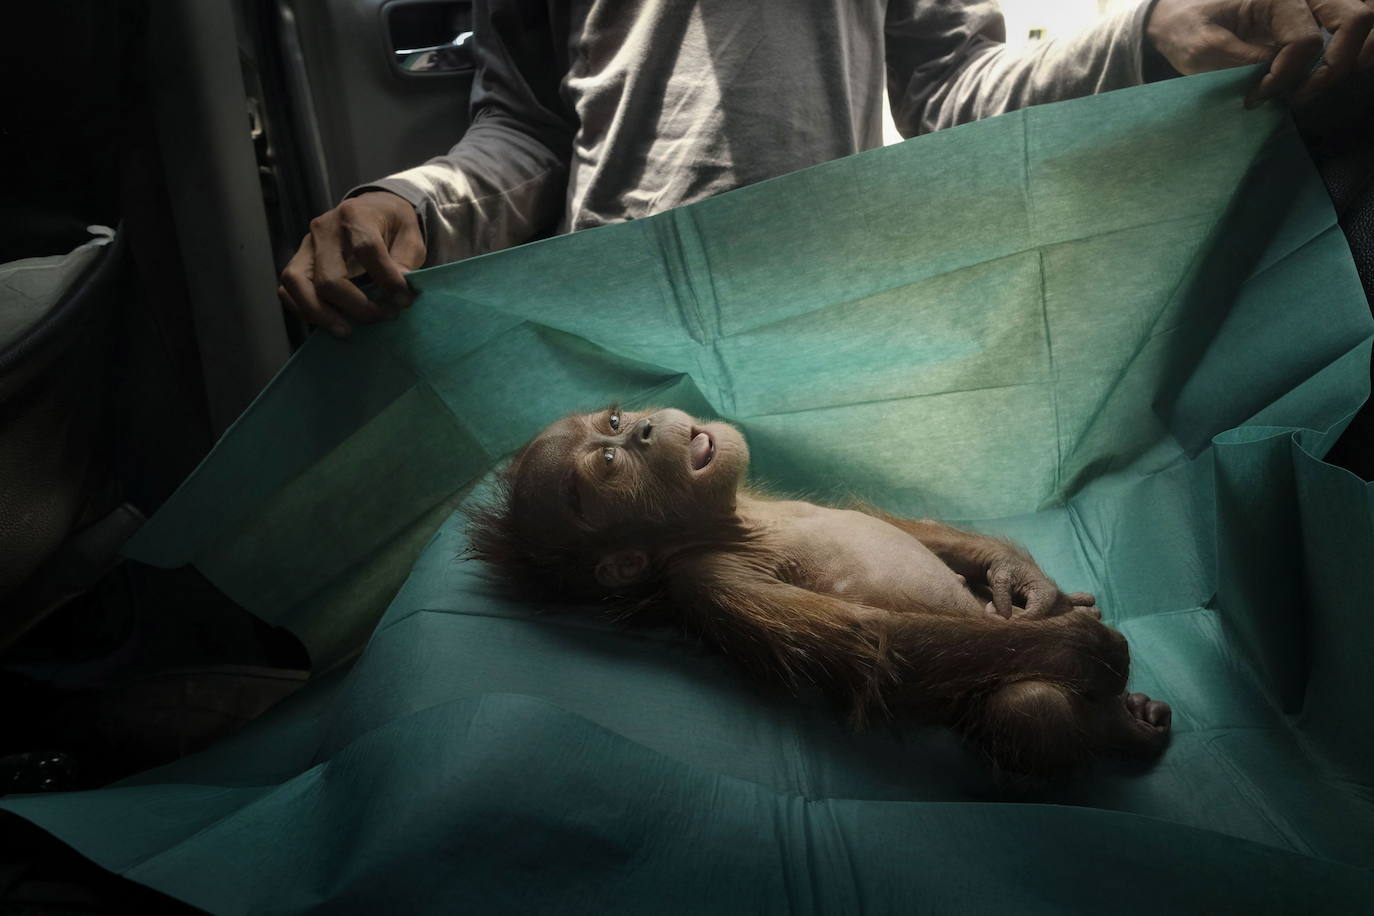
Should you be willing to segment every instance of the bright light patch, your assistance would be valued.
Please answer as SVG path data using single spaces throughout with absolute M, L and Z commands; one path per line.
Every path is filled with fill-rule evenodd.
M 1007 31 L 1007 45 L 1014 49 L 1040 41 L 1072 34 L 1090 25 L 1102 12 L 1128 0 L 1001 0 Z M 884 144 L 890 144 L 901 140 L 891 116 L 890 107 L 884 106 Z

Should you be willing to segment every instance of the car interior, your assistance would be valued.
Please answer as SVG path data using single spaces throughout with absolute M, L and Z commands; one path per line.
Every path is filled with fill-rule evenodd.
M 5 712 L 0 751 L 0 794 L 91 789 L 205 748 L 321 676 L 299 639 L 240 608 L 192 568 L 161 570 L 120 556 L 124 543 L 160 507 L 311 332 L 277 300 L 276 280 L 312 219 L 359 186 L 446 150 L 465 132 L 473 72 L 470 0 L 56 0 L 12 14 L 1 43 L 6 101 L 0 123 L 5 180 L 0 217 L 0 701 Z M 0 816 L 0 902 L 18 912 L 182 912 L 185 905 L 106 872 L 18 818 Z M 1374 119 L 1350 117 L 1334 105 L 1306 113 L 1300 126 L 1349 241 L 1366 295 L 1374 300 Z M 1374 412 L 1366 405 L 1326 460 L 1374 480 Z

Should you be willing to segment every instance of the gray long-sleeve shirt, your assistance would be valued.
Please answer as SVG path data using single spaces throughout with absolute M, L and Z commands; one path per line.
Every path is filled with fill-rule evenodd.
M 897 128 L 906 137 L 1027 106 L 1141 83 L 1146 1 L 1104 17 L 1088 32 L 1015 52 L 1004 45 L 1005 27 L 996 0 L 479 0 L 474 4 L 476 69 L 470 130 L 447 154 L 367 186 L 396 192 L 417 207 L 425 230 L 431 265 L 520 244 L 546 229 L 577 230 L 649 215 L 754 182 L 881 145 L 885 85 Z

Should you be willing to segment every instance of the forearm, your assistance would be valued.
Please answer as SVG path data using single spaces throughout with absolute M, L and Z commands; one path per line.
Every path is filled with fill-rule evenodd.
M 1004 27 L 998 15 L 978 21 L 957 48 L 932 48 L 929 41 L 911 35 L 911 52 L 920 59 L 903 72 L 904 82 L 890 87 L 895 123 L 904 136 L 912 136 L 1038 104 L 1073 98 L 1144 83 L 1154 75 L 1144 30 L 1152 2 L 1144 2 L 1100 18 L 1092 27 L 1078 34 L 1014 49 L 1003 44 Z
M 688 623 L 757 676 L 794 687 L 804 683 L 817 683 L 852 709 L 855 719 L 862 720 L 864 711 L 896 698 L 904 705 L 937 707 L 1011 680 L 1042 679 L 1087 693 L 1118 667 L 1124 684 L 1126 661 L 1124 641 L 1097 621 L 1079 616 L 1011 623 L 993 615 L 946 616 L 935 613 L 892 613 L 788 584 L 725 560 L 675 579 L 673 594 Z
M 729 654 L 752 665 L 756 673 L 791 686 L 806 682 L 818 684 L 847 706 L 858 723 L 870 709 L 897 706 L 938 711 L 1008 683 L 1026 680 L 1044 681 L 1081 695 L 1114 695 L 1123 691 L 1130 662 L 1123 637 L 1094 619 L 1076 615 L 1011 623 L 995 615 L 894 614 L 799 589 L 794 592 L 741 596 L 739 602 L 718 605 L 707 635 Z
M 428 265 L 450 262 L 520 244 L 556 223 L 562 211 L 576 117 L 566 109 L 559 92 L 560 81 L 567 70 L 567 36 L 549 20 L 549 7 L 515 0 L 474 0 L 473 13 L 475 71 L 471 98 L 472 123 L 460 141 L 446 154 L 367 186 L 397 193 L 415 207 L 425 234 Z
M 460 142 L 447 154 L 366 186 L 398 194 L 416 207 L 425 235 L 428 265 L 450 262 L 521 244 L 555 223 L 562 212 L 567 174 L 566 154 L 503 118 L 489 117 L 475 122 Z
M 997 538 L 966 531 L 932 520 L 914 520 L 885 515 L 884 519 L 917 539 L 955 572 L 972 582 L 981 582 L 987 578 L 988 570 L 1000 561 L 1013 557 L 1029 561 L 1029 556 L 1014 544 Z

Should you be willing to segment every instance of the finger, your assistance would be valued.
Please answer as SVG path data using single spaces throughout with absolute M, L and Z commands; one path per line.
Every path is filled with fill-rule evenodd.
M 1374 28 L 1371 28 L 1371 33 L 1366 39 L 1358 56 L 1356 66 L 1359 71 L 1363 72 L 1374 68 Z
M 1308 78 L 1293 95 L 1294 103 L 1300 105 L 1308 103 L 1347 83 L 1355 72 L 1360 51 L 1358 47 L 1347 69 L 1340 71 L 1334 68 L 1324 61 L 1318 65 Z M 1371 40 L 1367 34 L 1365 41 Z
M 395 263 L 380 236 L 363 230 L 352 235 L 352 255 L 375 282 L 389 303 L 396 309 L 409 305 L 413 296 L 407 284 L 400 266 Z
M 422 235 L 418 229 L 410 228 L 403 230 L 391 244 L 391 253 L 394 260 L 407 270 L 413 270 L 418 269 L 424 265 L 427 257 L 427 251 Z
M 1166 729 L 1171 725 L 1172 713 L 1171 707 L 1166 702 L 1155 700 L 1149 700 L 1144 704 L 1142 718 L 1155 728 Z
M 1294 89 L 1306 79 L 1322 49 L 1321 33 L 1304 0 L 1275 0 L 1270 27 L 1275 40 L 1281 47 L 1270 66 L 1269 71 L 1246 99 L 1246 105 L 1251 107 Z
M 1356 67 L 1362 48 L 1374 25 L 1374 11 L 1359 0 L 1313 0 L 1312 10 L 1318 22 L 1331 33 L 1333 37 L 1323 52 L 1325 67 L 1318 75 L 1313 76 L 1309 83 L 1316 83 L 1320 77 L 1321 81 L 1314 89 L 1318 91 L 1348 76 Z
M 1101 613 L 1099 609 L 1095 607 L 1087 607 L 1075 606 L 1064 616 L 1072 616 L 1079 615 L 1100 622 L 1101 620 Z
M 990 575 L 989 582 L 992 593 L 992 601 L 998 614 L 1005 618 L 1010 619 L 1013 607 L 1013 597 L 1011 591 L 1011 583 L 1010 576 L 1003 573 L 995 572 Z
M 421 232 L 415 228 L 406 228 L 392 244 L 390 251 L 392 259 L 405 270 L 415 270 L 424 266 L 427 258 L 427 251 Z M 408 296 L 402 304 L 402 308 L 408 308 L 419 295 L 407 282 Z
M 1046 587 L 1045 583 L 1034 583 L 1023 588 L 1025 600 L 1025 615 L 1035 618 L 1051 616 L 1059 596 L 1059 592 L 1057 588 Z
M 314 252 L 311 237 L 307 235 L 296 253 L 281 274 L 281 289 L 286 301 L 299 317 L 308 324 L 325 327 L 338 338 L 347 337 L 351 332 L 351 327 L 341 314 L 321 301 L 316 294 L 313 279 Z
M 340 217 L 332 212 L 312 220 L 310 228 L 315 255 L 314 284 L 318 298 L 355 321 L 364 322 L 376 322 L 386 317 L 381 307 L 374 303 L 349 279 L 347 265 L 349 243 L 343 232 Z
M 1001 614 L 992 602 L 988 602 L 985 607 L 985 613 L 991 616 L 1007 619 L 1003 614 Z
M 318 326 L 319 322 L 308 320 L 284 287 L 279 285 L 277 289 L 278 298 L 283 308 L 309 324 Z M 331 334 L 342 339 L 348 337 L 351 329 L 343 318 L 339 315 L 335 320 L 337 325 L 332 322 L 328 322 L 323 325 Z
M 1096 599 L 1092 594 L 1084 592 L 1079 592 L 1066 595 L 1067 599 L 1071 605 L 1088 607 L 1096 605 Z
M 282 285 L 279 289 L 279 300 L 308 324 L 325 328 L 335 337 L 344 338 L 350 336 L 352 329 L 350 324 L 339 312 L 315 299 L 313 285 L 307 282 L 299 282 L 283 273 Z

